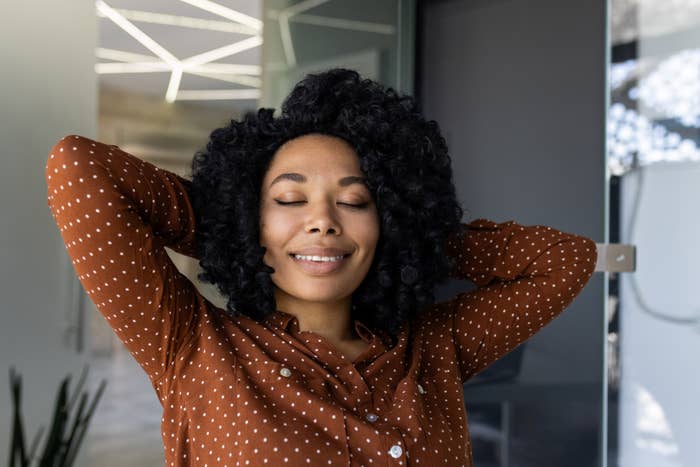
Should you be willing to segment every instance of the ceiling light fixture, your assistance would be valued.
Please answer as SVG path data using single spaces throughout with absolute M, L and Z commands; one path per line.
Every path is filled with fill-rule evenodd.
M 235 22 L 246 25 L 259 32 L 262 31 L 263 23 L 258 19 L 208 0 L 179 0 L 188 4 L 223 17 Z
M 261 87 L 262 83 L 260 78 L 251 76 L 243 75 L 198 72 L 189 70 L 185 72 L 194 75 L 201 76 L 225 82 L 257 88 Z
M 262 36 L 254 36 L 249 38 L 200 54 L 182 60 L 182 64 L 184 68 L 190 68 L 190 67 L 207 63 L 256 47 L 262 44 Z
M 260 99 L 260 89 L 235 89 L 233 90 L 183 90 L 178 92 L 177 100 L 220 100 L 243 99 Z
M 186 69 L 186 71 L 191 70 L 204 72 L 219 73 L 245 74 L 250 75 L 261 75 L 262 71 L 261 66 L 257 65 L 230 64 L 220 63 L 206 63 L 206 64 L 191 66 Z
M 99 14 L 109 19 L 157 56 L 153 57 L 141 54 L 99 47 L 96 51 L 98 58 L 113 60 L 117 62 L 95 64 L 95 71 L 100 74 L 162 72 L 168 70 L 171 74 L 165 97 L 166 101 L 205 99 L 258 99 L 260 94 L 261 79 L 246 74 L 261 75 L 261 67 L 254 65 L 224 64 L 211 62 L 262 45 L 262 37 L 258 34 L 243 40 L 181 60 L 178 59 L 137 27 L 118 11 L 112 8 L 102 0 L 96 0 L 96 7 Z M 227 82 L 255 86 L 255 89 L 217 90 L 200 90 L 180 91 L 180 86 L 183 73 L 189 73 Z M 263 25 L 259 20 L 206 0 L 180 0 L 242 23 L 254 29 Z M 138 12 L 142 20 L 147 12 Z M 135 17 L 133 10 L 127 10 Z M 165 21 L 162 16 L 157 19 Z M 159 57 L 162 61 L 153 60 Z
M 110 74 L 133 73 L 167 72 L 171 72 L 173 68 L 171 65 L 163 62 L 154 61 L 152 62 L 142 62 L 120 63 L 98 63 L 95 65 L 95 69 L 98 74 Z
M 159 44 L 108 5 L 102 0 L 97 0 L 96 5 L 97 9 L 121 28 L 162 60 L 172 66 L 179 65 L 179 60 Z
M 182 76 L 183 70 L 181 66 L 177 66 L 173 68 L 173 69 L 169 83 L 166 93 L 166 101 L 171 103 L 175 101 L 177 96 Z
M 193 17 L 165 14 L 146 11 L 122 9 L 116 9 L 114 10 L 127 19 L 136 22 L 167 25 L 197 29 L 234 33 L 255 35 L 259 34 L 259 30 L 243 24 L 227 21 L 211 20 Z M 105 17 L 104 13 L 98 12 L 99 16 Z
M 95 69 L 100 74 L 135 73 L 142 73 L 172 71 L 173 67 L 166 63 L 158 61 L 151 61 L 147 62 L 131 62 L 123 63 L 119 62 L 101 63 L 96 64 Z M 206 63 L 206 64 L 183 67 L 183 72 L 220 74 L 261 75 L 261 67 L 256 65 L 230 64 Z M 105 57 L 98 54 L 98 58 L 107 58 Z
M 123 62 L 148 62 L 157 59 L 157 57 L 141 54 L 106 48 L 96 48 L 96 54 L 97 58 L 101 59 L 118 61 Z

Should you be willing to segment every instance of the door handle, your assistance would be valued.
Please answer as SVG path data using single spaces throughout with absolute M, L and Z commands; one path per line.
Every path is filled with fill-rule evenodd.
M 636 246 L 631 244 L 611 243 L 596 243 L 597 249 L 597 258 L 595 271 L 608 272 L 634 272 L 636 269 Z

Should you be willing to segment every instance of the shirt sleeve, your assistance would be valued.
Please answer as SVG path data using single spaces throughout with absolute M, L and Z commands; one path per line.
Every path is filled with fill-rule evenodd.
M 195 218 L 187 193 L 189 181 L 129 154 L 113 145 L 108 145 L 77 135 L 69 135 L 57 142 L 50 152 L 46 167 L 48 203 L 78 277 L 89 297 L 123 343 L 155 385 L 174 363 L 177 352 L 195 333 L 204 299 L 190 281 L 176 269 L 163 246 L 193 257 L 195 249 Z
M 455 262 L 450 276 L 471 281 L 479 288 L 461 294 L 445 303 L 452 319 L 453 340 L 463 383 L 518 346 L 559 315 L 582 290 L 593 274 L 597 257 L 596 243 L 589 238 L 560 231 L 544 225 L 524 226 L 512 221 L 498 223 L 482 218 L 462 226 L 462 230 L 452 235 L 447 242 L 446 252 Z

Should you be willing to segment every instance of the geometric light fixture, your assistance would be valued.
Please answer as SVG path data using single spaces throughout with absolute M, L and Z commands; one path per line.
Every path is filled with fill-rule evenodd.
M 95 69 L 98 74 L 169 72 L 170 78 L 165 97 L 167 102 L 178 100 L 241 99 L 256 99 L 260 97 L 260 78 L 261 70 L 259 66 L 238 64 L 216 63 L 217 60 L 260 46 L 262 42 L 262 22 L 255 18 L 208 0 L 179 0 L 222 17 L 229 21 L 214 21 L 178 16 L 131 10 L 120 11 L 111 7 L 103 0 L 96 0 L 96 6 L 98 14 L 109 19 L 155 55 L 151 56 L 110 49 L 98 48 L 96 52 L 99 59 L 113 60 L 109 62 L 96 64 Z M 225 30 L 228 23 L 228 31 L 251 35 L 251 37 L 180 60 L 136 26 L 131 20 L 184 27 L 217 30 Z M 180 84 L 183 73 L 187 73 L 211 78 L 227 82 L 249 86 L 249 89 L 213 90 L 180 90 Z
M 96 64 L 96 72 L 100 74 L 169 72 L 170 79 L 165 95 L 166 101 L 197 99 L 255 99 L 260 97 L 261 79 L 261 67 L 256 65 L 216 63 L 216 60 L 262 45 L 262 24 L 260 20 L 210 0 L 179 0 L 220 17 L 224 20 L 212 20 L 144 11 L 111 8 L 104 0 L 96 0 L 98 15 L 108 18 L 154 54 L 150 56 L 100 47 L 96 52 L 99 59 L 111 61 Z M 394 25 L 309 14 L 305 12 L 332 0 L 304 0 L 279 11 L 268 11 L 268 19 L 277 20 L 279 24 L 283 50 L 287 67 L 296 67 L 297 61 L 290 29 L 290 21 L 331 28 L 390 35 L 394 35 L 396 31 Z M 249 38 L 187 58 L 179 59 L 138 28 L 133 22 L 167 25 L 179 27 L 231 32 L 250 35 Z M 249 89 L 215 90 L 179 90 L 181 79 L 184 73 L 202 76 L 249 87 Z

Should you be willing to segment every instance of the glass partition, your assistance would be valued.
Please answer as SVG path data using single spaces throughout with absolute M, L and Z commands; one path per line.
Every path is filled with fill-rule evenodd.
M 415 1 L 389 0 L 355 0 L 351 2 L 334 0 L 265 0 L 263 4 L 264 26 L 263 57 L 263 83 L 261 106 L 279 108 L 284 98 L 296 83 L 308 73 L 334 67 L 345 67 L 355 69 L 364 77 L 376 80 L 385 85 L 410 93 L 413 87 L 412 79 L 413 73 Z
M 634 273 L 610 274 L 609 291 L 610 314 L 608 336 L 608 388 L 610 404 L 608 427 L 608 465 L 624 467 L 692 467 L 700 465 L 700 445 L 698 438 L 700 407 L 700 374 L 697 369 L 700 352 L 700 296 L 696 289 L 700 276 L 700 248 L 696 240 L 700 237 L 700 221 L 694 214 L 700 192 L 700 1 L 612 0 L 611 9 L 608 137 L 609 211 L 610 241 L 636 245 L 637 265 Z

